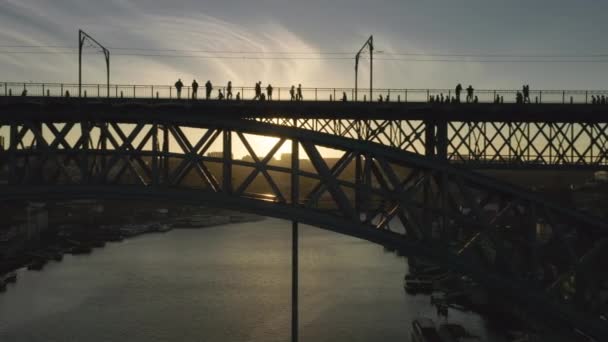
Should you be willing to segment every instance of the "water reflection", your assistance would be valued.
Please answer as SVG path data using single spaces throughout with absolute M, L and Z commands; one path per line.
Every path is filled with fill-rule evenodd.
M 169 341 L 287 341 L 290 335 L 290 223 L 281 220 L 267 219 L 260 222 L 237 224 L 199 230 L 174 230 L 166 234 L 146 235 L 119 243 L 109 244 L 87 256 L 67 256 L 62 263 L 51 263 L 41 272 L 19 271 L 19 281 L 0 297 L 0 341 Z M 367 242 L 302 225 L 300 271 L 301 341 L 408 341 L 411 320 L 418 316 L 436 317 L 428 296 L 410 296 L 404 293 L 402 280 L 407 267 L 405 260 L 387 252 L 381 247 Z M 475 315 L 450 311 L 449 321 L 464 323 L 472 332 L 490 341 L 484 321 Z

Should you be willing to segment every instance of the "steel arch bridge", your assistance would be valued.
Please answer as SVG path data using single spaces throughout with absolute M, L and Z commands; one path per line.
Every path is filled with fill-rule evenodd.
M 251 119 L 268 123 L 288 126 L 377 143 L 474 169 L 511 169 L 584 170 L 591 171 L 608 170 L 608 118 L 605 105 L 569 104 L 446 104 L 413 102 L 407 103 L 375 103 L 312 101 L 306 102 L 272 101 L 238 101 L 151 99 L 139 98 L 117 99 L 31 97 L 0 97 L 0 113 L 63 115 L 71 114 L 77 116 L 92 112 L 145 114 L 158 113 L 186 114 L 237 119 Z
M 0 129 L 9 130 L 8 148 L 0 153 L 0 201 L 92 197 L 151 199 L 188 202 L 227 207 L 301 222 L 396 248 L 409 255 L 421 255 L 455 271 L 469 275 L 489 288 L 534 314 L 544 316 L 556 326 L 578 329 L 599 340 L 608 336 L 608 327 L 599 317 L 600 287 L 607 279 L 602 263 L 607 247 L 608 225 L 575 211 L 557 206 L 527 191 L 440 161 L 368 141 L 362 141 L 290 127 L 245 120 L 225 120 L 188 114 L 100 112 L 65 114 L 25 113 L 19 116 L 0 116 Z M 260 137 L 271 138 L 269 148 L 262 151 L 251 141 Z M 249 158 L 236 159 L 233 154 L 237 144 L 249 152 Z M 273 158 L 283 146 L 292 152 L 279 161 Z M 329 153 L 337 155 L 332 161 L 322 156 Z

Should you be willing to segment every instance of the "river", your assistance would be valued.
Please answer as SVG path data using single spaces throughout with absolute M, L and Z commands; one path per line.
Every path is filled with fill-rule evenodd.
M 267 219 L 262 221 L 227 225 L 202 229 L 177 229 L 164 234 L 148 234 L 116 243 L 108 243 L 104 249 L 95 249 L 91 255 L 65 256 L 63 262 L 50 262 L 41 272 L 20 270 L 17 283 L 9 286 L 7 292 L 0 295 L 0 341 L 235 341 L 289 341 L 290 335 L 291 223 L 276 219 Z M 428 296 L 410 296 L 403 291 L 403 278 L 407 268 L 406 260 L 386 251 L 382 247 L 368 242 L 307 226 L 300 225 L 300 341 L 409 341 L 411 320 L 418 316 L 437 318 Z M 495 337 L 483 319 L 474 314 L 451 310 L 448 321 L 462 324 L 485 341 L 503 341 Z

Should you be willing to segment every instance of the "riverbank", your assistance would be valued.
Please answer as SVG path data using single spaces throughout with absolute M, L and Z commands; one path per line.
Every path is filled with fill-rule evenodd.
M 56 234 L 44 237 L 33 243 L 27 243 L 23 241 L 13 241 L 13 245 L 8 247 L 15 251 L 13 255 L 0 261 L 0 290 L 4 288 L 6 282 L 2 279 L 9 279 L 14 283 L 13 272 L 21 268 L 26 268 L 31 271 L 41 271 L 47 263 L 51 261 L 60 262 L 65 254 L 79 255 L 92 253 L 95 248 L 103 248 L 106 243 L 118 242 L 144 234 L 157 233 L 164 233 L 174 229 L 197 229 L 233 223 L 254 222 L 264 220 L 261 216 L 223 210 L 207 213 L 199 211 L 190 214 L 140 223 L 116 224 L 109 224 L 94 226 L 82 224 L 59 225 L 56 229 Z

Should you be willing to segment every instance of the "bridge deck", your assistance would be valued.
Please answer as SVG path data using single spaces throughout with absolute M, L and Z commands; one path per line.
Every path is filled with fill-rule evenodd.
M 84 115 L 98 112 L 113 113 L 153 113 L 205 115 L 227 118 L 267 118 L 274 117 L 306 119 L 367 119 L 493 122 L 552 122 L 589 123 L 608 122 L 608 105 L 562 104 L 448 104 L 426 103 L 379 103 L 311 101 L 300 102 L 280 101 L 234 101 L 200 100 L 136 99 L 92 99 L 37 97 L 0 97 L 0 120 L 5 121 L 14 116 L 28 113 L 72 115 Z

